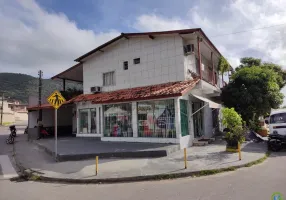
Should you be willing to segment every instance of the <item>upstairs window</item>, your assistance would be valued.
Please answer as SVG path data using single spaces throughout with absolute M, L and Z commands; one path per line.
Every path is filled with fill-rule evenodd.
M 123 68 L 124 70 L 128 70 L 128 61 L 124 61 L 123 64 Z
M 135 58 L 134 60 L 134 64 L 139 64 L 140 62 L 140 58 Z
M 108 86 L 115 85 L 115 77 L 114 73 L 115 75 L 114 71 L 112 72 L 108 72 L 103 74 L 103 86 Z

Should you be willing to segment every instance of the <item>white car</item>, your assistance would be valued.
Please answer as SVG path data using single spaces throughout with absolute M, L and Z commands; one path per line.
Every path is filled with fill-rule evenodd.
M 271 113 L 268 120 L 266 118 L 265 122 L 269 124 L 269 128 L 270 134 L 277 134 L 286 136 L 286 109 L 279 109 L 275 110 L 271 110 Z

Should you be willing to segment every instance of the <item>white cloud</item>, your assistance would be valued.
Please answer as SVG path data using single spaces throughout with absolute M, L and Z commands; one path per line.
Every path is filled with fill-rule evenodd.
M 243 0 L 238 0 L 234 1 L 228 1 L 228 4 L 220 5 L 217 1 L 213 1 L 214 5 L 210 6 L 210 2 L 200 1 L 197 6 L 190 7 L 189 12 L 185 14 L 185 18 L 180 18 L 175 16 L 171 17 L 158 16 L 152 13 L 139 16 L 135 22 L 133 27 L 141 31 L 167 30 L 185 28 L 202 28 L 212 41 L 219 49 L 222 53 L 231 63 L 235 68 L 239 63 L 239 58 L 246 56 L 262 57 L 262 60 L 275 62 L 282 65 L 286 65 L 286 40 L 285 36 L 286 28 L 286 13 L 284 9 L 286 5 L 286 0 L 282 0 L 277 3 L 276 1 L 268 0 L 259 0 L 255 1 Z M 271 28 L 258 30 L 239 34 L 223 35 L 225 34 L 275 25 L 285 23 L 285 26 L 276 26 Z M 220 37 L 215 37 L 215 36 L 225 35 Z
M 164 31 L 174 29 L 172 30 L 180 29 L 184 29 L 188 28 L 188 26 L 182 19 L 178 18 L 166 18 L 153 14 L 149 14 L 151 15 L 143 15 L 139 16 L 136 20 L 136 23 L 134 24 L 134 28 L 140 31 Z
M 73 60 L 81 55 L 103 43 L 119 34 L 116 30 L 110 30 L 109 32 L 95 33 L 90 30 L 86 30 L 78 28 L 75 22 L 70 21 L 64 14 L 50 13 L 41 8 L 34 0 L 19 0 L 15 2 L 13 1 L 0 1 L 0 27 L 2 27 L 0 34 L 0 72 L 10 71 L 11 72 L 18 72 L 32 74 L 37 74 L 37 70 L 42 69 L 46 75 L 53 75 L 58 73 L 75 64 Z

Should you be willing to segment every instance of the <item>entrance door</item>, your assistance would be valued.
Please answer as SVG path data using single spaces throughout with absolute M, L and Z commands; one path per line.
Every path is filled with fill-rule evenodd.
M 180 109 L 181 125 L 181 135 L 184 136 L 189 135 L 188 119 L 188 115 L 187 102 L 189 101 L 180 99 Z
M 194 113 L 193 118 L 194 135 L 195 138 L 200 137 L 204 135 L 203 124 L 203 109 L 200 108 L 203 106 L 204 106 L 204 103 L 202 102 L 192 102 L 192 113 Z M 199 110 L 196 114 L 195 112 L 198 110 Z M 198 109 L 202 109 L 200 110 Z

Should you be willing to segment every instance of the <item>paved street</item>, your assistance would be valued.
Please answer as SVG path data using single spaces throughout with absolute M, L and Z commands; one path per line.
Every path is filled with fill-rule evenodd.
M 236 171 L 211 176 L 196 178 L 185 178 L 173 180 L 169 180 L 148 182 L 128 183 L 104 185 L 72 185 L 31 182 L 11 182 L 8 180 L 0 180 L 0 200 L 22 199 L 27 200 L 46 200 L 67 199 L 72 200 L 85 199 L 89 200 L 100 199 L 140 199 L 144 200 L 148 199 L 169 200 L 177 199 L 200 200 L 214 200 L 229 199 L 234 200 L 249 199 L 270 200 L 273 192 L 281 192 L 285 198 L 286 172 L 285 164 L 286 162 L 286 152 L 274 153 L 262 164 L 248 168 L 244 168 Z M 4 144 L 7 132 L 4 134 L 2 126 L 0 138 L 0 155 L 9 155 L 12 147 Z
M 0 125 L 0 180 L 12 178 L 11 177 L 17 176 L 16 171 L 15 171 L 11 161 L 11 157 L 13 150 L 13 145 L 7 145 L 6 143 L 6 139 L 8 136 L 10 132 L 9 129 L 9 127 L 1 127 Z M 27 122 L 19 122 L 14 124 L 16 124 L 17 132 L 17 134 L 23 134 L 24 130 L 26 126 Z
M 148 182 L 102 185 L 70 185 L 29 182 L 25 182 L 15 183 L 7 181 L 0 181 L 0 200 L 20 199 L 35 200 L 49 200 L 62 199 L 75 200 L 82 199 L 89 200 L 99 199 L 103 200 L 112 199 L 120 200 L 127 199 L 140 199 L 144 200 L 148 199 L 169 200 L 179 199 L 198 200 L 225 200 L 229 199 L 234 200 L 251 199 L 270 200 L 273 192 L 280 192 L 286 197 L 285 187 L 286 183 L 286 170 L 285 166 L 286 160 L 286 152 L 274 154 L 262 164 L 248 168 L 244 168 L 237 171 L 212 176 L 196 178 L 183 178 L 183 179 Z

